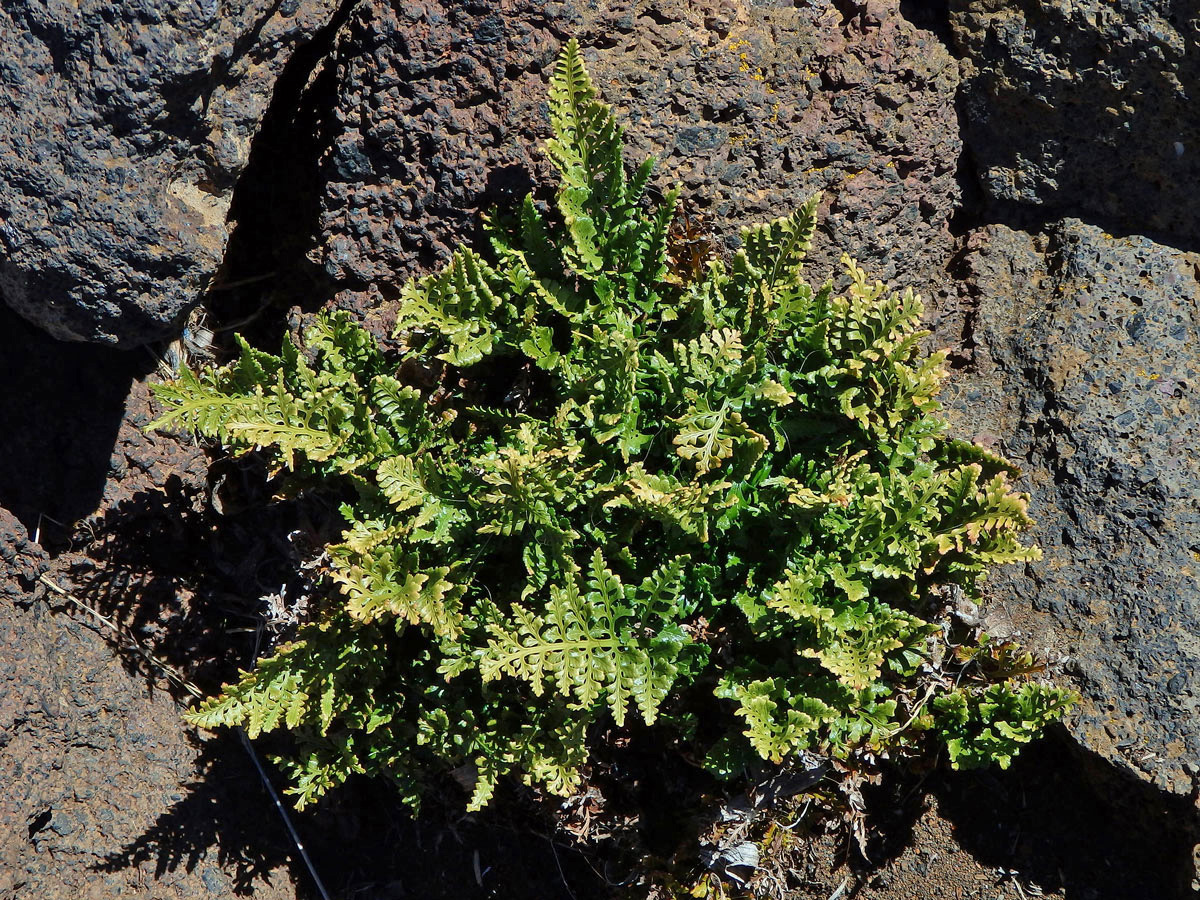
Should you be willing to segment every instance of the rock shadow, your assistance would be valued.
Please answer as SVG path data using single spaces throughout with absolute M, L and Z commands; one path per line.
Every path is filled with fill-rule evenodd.
M 0 394 L 0 505 L 12 512 L 33 535 L 37 534 L 44 543 L 55 544 L 66 539 L 71 523 L 91 513 L 99 504 L 109 472 L 110 461 L 132 381 L 147 374 L 157 362 L 148 351 L 121 351 L 94 345 L 57 341 L 0 303 L 0 356 L 5 374 L 4 389 Z
M 969 112 L 962 133 L 988 197 L 990 221 L 1028 229 L 1032 220 L 1077 217 L 1113 232 L 1137 233 L 1185 251 L 1200 250 L 1200 218 L 1189 193 L 1178 186 L 1195 182 L 1200 169 L 1200 118 L 1184 86 L 1200 80 L 1200 45 L 1188 21 L 1194 6 L 1181 0 L 1171 0 L 1148 9 L 1120 8 L 1098 17 L 1078 15 L 1071 9 L 1030 2 L 1008 4 L 1004 9 L 976 10 L 969 4 L 954 4 L 956 56 L 971 59 L 978 71 L 964 83 L 960 100 Z
M 1072 741 L 1058 725 L 1041 740 L 1025 749 L 1006 772 L 998 769 L 950 774 L 935 788 L 941 815 L 953 824 L 955 839 L 981 862 L 1019 873 L 1021 879 L 1047 890 L 1061 890 L 1068 900 L 1135 900 L 1192 897 L 1193 848 L 1200 836 L 1200 820 L 1192 798 L 1170 796 L 1120 771 Z
M 336 285 L 311 258 L 321 234 L 322 154 L 328 144 L 336 74 L 335 61 L 330 53 L 357 0 L 343 0 L 328 23 L 303 47 L 296 49 L 278 78 L 246 166 L 234 190 L 229 217 L 237 223 L 228 242 L 220 273 L 204 299 L 221 347 L 230 348 L 234 331 L 257 345 L 277 349 L 287 309 L 296 304 L 311 312 L 335 295 Z

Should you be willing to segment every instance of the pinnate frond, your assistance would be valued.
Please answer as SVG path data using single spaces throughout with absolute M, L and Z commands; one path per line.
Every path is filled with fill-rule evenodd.
M 769 289 L 778 282 L 793 283 L 799 279 L 804 260 L 811 245 L 817 222 L 816 211 L 821 199 L 819 192 L 809 198 L 803 205 L 789 215 L 768 223 L 744 228 L 741 234 L 747 260 L 762 276 Z
M 346 610 L 357 621 L 368 623 L 387 617 L 416 625 L 428 625 L 438 637 L 453 638 L 461 629 L 462 617 L 460 601 L 464 588 L 450 580 L 448 567 L 419 568 L 414 558 L 391 548 L 381 548 L 365 556 L 360 564 L 332 571 L 332 578 L 339 584 L 346 599 Z
M 454 253 L 449 265 L 441 271 L 406 285 L 402 292 L 396 325 L 397 334 L 437 336 L 433 346 L 440 349 L 438 357 L 458 366 L 467 366 L 478 362 L 492 351 L 496 338 L 493 315 L 501 305 L 501 276 L 477 254 L 467 248 Z
M 649 641 L 636 635 L 632 599 L 619 578 L 605 564 L 602 554 L 596 549 L 591 561 L 586 593 L 582 593 L 574 578 L 550 587 L 550 601 L 543 616 L 515 609 L 513 627 L 493 624 L 489 630 L 490 638 L 479 664 L 485 682 L 508 674 L 528 682 L 539 697 L 549 682 L 561 694 L 572 696 L 582 709 L 604 698 L 618 726 L 624 723 L 628 703 L 634 702 L 647 722 L 653 722 L 658 705 L 675 677 L 674 658 L 681 642 Z M 652 585 L 657 602 L 661 602 L 661 584 Z

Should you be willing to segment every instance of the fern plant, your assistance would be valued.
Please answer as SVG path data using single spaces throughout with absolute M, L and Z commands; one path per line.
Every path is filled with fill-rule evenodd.
M 936 663 L 935 645 L 950 633 L 934 587 L 953 583 L 974 597 L 989 566 L 1038 558 L 1019 538 L 1030 523 L 1008 461 L 948 436 L 934 397 L 944 376 L 943 354 L 922 355 L 919 298 L 873 281 L 847 256 L 842 286 L 807 284 L 801 271 L 816 225 L 817 196 L 783 219 L 744 229 L 733 257 L 679 266 L 671 246 L 676 191 L 654 204 L 647 195 L 654 161 L 626 171 L 619 124 L 598 96 L 572 40 L 551 75 L 548 157 L 561 179 L 550 205 L 528 196 L 515 214 L 486 221 L 490 255 L 460 248 L 446 267 L 403 288 L 395 325 L 404 351 L 388 355 L 343 312 L 318 316 L 301 349 L 287 341 L 277 356 L 240 344 L 240 359 L 157 387 L 164 414 L 150 427 L 190 430 L 232 447 L 268 451 L 285 471 L 352 489 L 342 542 L 330 548 L 337 595 L 288 643 L 187 716 L 194 725 L 294 731 L 299 749 L 287 763 L 300 806 L 357 772 L 389 775 L 415 805 L 428 779 L 452 769 L 475 774 L 470 808 L 483 806 L 508 772 L 560 794 L 578 785 L 595 723 L 666 720 L 722 773 L 808 749 L 843 757 L 901 749 L 930 727 L 946 732 L 954 762 L 1007 757 L 1015 743 L 1064 711 L 1069 696 L 1039 683 L 964 689 Z M 688 697 L 714 690 L 723 719 L 697 721 Z M 981 739 L 981 721 L 1007 741 Z

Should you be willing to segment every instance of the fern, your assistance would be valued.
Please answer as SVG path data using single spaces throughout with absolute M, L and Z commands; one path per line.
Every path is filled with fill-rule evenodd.
M 572 40 L 549 78 L 552 138 L 545 149 L 560 181 L 551 208 L 527 198 L 511 218 L 497 212 L 485 222 L 492 260 L 463 247 L 442 270 L 404 286 L 396 306 L 399 353 L 386 353 L 345 312 L 318 315 L 298 345 L 268 355 L 241 342 L 237 361 L 156 387 L 163 414 L 151 427 L 189 430 L 235 448 L 258 447 L 306 483 L 341 485 L 344 539 L 329 549 L 331 596 L 297 637 L 188 715 L 197 726 L 293 731 L 298 745 L 287 765 L 300 806 L 360 772 L 389 777 L 415 805 L 429 780 L 452 769 L 477 773 L 468 806 L 487 804 L 500 779 L 512 775 L 560 794 L 578 786 L 592 740 L 637 718 L 663 729 L 687 716 L 698 684 L 714 684 L 723 719 L 691 750 L 726 775 L 754 757 L 780 761 L 803 749 L 847 759 L 910 748 L 929 727 L 945 738 L 954 764 L 1001 761 L 1069 705 L 1067 694 L 1020 679 L 1032 671 L 998 673 L 994 685 L 949 688 L 972 662 L 938 663 L 928 638 L 954 624 L 929 612 L 936 587 L 953 583 L 975 596 L 990 565 L 1037 558 L 1020 539 L 1031 523 L 1010 462 L 948 436 L 935 397 L 946 372 L 942 354 L 921 355 L 920 298 L 887 290 L 846 256 L 841 280 L 813 287 L 801 277 L 816 225 L 817 196 L 782 219 L 744 229 L 737 253 L 673 271 L 667 245 L 677 194 L 647 203 L 654 161 L 625 168 L 622 130 L 594 87 Z
M 672 607 L 663 599 L 664 575 L 650 576 L 651 597 L 633 595 L 607 566 L 598 549 L 591 560 L 586 594 L 581 594 L 573 577 L 562 587 L 552 586 L 545 617 L 519 610 L 514 622 L 492 622 L 489 627 L 489 640 L 480 657 L 480 671 L 485 683 L 507 673 L 529 682 L 536 697 L 543 693 L 546 680 L 551 679 L 560 694 L 572 696 L 580 709 L 587 709 L 605 699 L 618 726 L 624 724 L 627 704 L 635 703 L 646 722 L 651 723 L 677 672 L 673 660 L 686 638 L 679 631 L 638 638 L 634 633 L 634 609 Z
M 490 319 L 501 304 L 495 291 L 500 288 L 501 277 L 476 254 L 468 249 L 458 251 L 444 270 L 409 284 L 403 289 L 396 326 L 414 336 L 423 334 L 436 335 L 449 345 L 439 356 L 452 364 L 463 366 L 475 363 L 491 352 L 495 335 Z
M 1073 702 L 1072 694 L 1064 689 L 1029 682 L 1019 685 L 997 684 L 980 691 L 959 689 L 933 700 L 935 722 L 945 741 L 952 764 L 958 768 L 976 768 L 994 763 L 1006 770 L 1022 746 L 1036 737 L 1046 725 L 1062 716 Z

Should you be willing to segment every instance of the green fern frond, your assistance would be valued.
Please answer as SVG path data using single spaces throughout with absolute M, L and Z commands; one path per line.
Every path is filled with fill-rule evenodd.
M 431 492 L 426 482 L 424 461 L 416 462 L 408 456 L 394 456 L 380 462 L 376 470 L 377 482 L 386 499 L 400 512 L 428 505 Z
M 812 196 L 798 209 L 791 214 L 769 223 L 743 228 L 741 235 L 747 260 L 762 276 L 768 288 L 773 288 L 778 282 L 793 283 L 799 279 L 804 260 L 811 245 L 816 226 L 816 212 L 822 196 L 818 193 Z
M 815 626 L 829 622 L 834 616 L 834 610 L 818 600 L 820 590 L 824 586 L 825 574 L 819 568 L 816 560 L 811 558 L 801 562 L 796 570 L 789 570 L 784 579 L 776 583 L 766 597 L 766 604 L 768 608 L 780 611 L 797 620 Z
M 282 725 L 295 729 L 304 719 L 308 708 L 308 696 L 304 689 L 303 674 L 292 666 L 292 660 L 306 648 L 302 641 L 282 647 L 271 659 L 260 660 L 254 672 L 240 672 L 240 681 L 226 686 L 221 695 L 207 700 L 185 713 L 185 720 L 192 725 L 204 728 L 243 726 L 251 739 L 263 733 L 273 731 Z
M 465 587 L 448 580 L 449 568 L 443 567 L 418 569 L 413 560 L 396 552 L 380 549 L 364 557 L 362 564 L 331 571 L 331 578 L 340 585 L 346 600 L 346 611 L 356 620 L 368 624 L 386 616 L 416 625 L 426 624 L 439 638 L 454 638 L 460 633 L 462 624 L 461 599 Z
M 1035 737 L 1050 723 L 1064 716 L 1078 700 L 1078 695 L 1066 690 L 1033 682 L 1027 682 L 1017 687 L 1007 684 L 991 685 L 980 692 L 958 689 L 933 700 L 936 726 L 945 738 L 952 766 L 957 769 L 970 769 L 995 763 L 1006 770 L 1019 749 Z
M 458 366 L 472 365 L 491 353 L 496 339 L 496 330 L 492 323 L 493 314 L 501 307 L 502 277 L 478 255 L 469 249 L 461 249 L 454 254 L 449 265 L 441 271 L 406 285 L 402 291 L 395 329 L 396 334 L 435 335 L 440 338 L 438 357 Z
M 528 682 L 539 697 L 549 681 L 560 694 L 573 696 L 581 709 L 586 709 L 604 697 L 618 726 L 624 723 L 627 705 L 634 701 L 647 722 L 653 722 L 658 705 L 676 676 L 672 660 L 679 648 L 663 642 L 643 642 L 633 635 L 630 603 L 620 579 L 606 566 L 599 549 L 592 555 L 587 594 L 582 594 L 573 578 L 561 586 L 552 585 L 544 617 L 518 608 L 511 624 L 490 624 L 488 644 L 480 658 L 480 672 L 486 682 L 508 674 Z
M 413 450 L 430 439 L 434 430 L 428 420 L 428 412 L 425 401 L 418 389 L 404 384 L 392 375 L 380 374 L 370 379 L 368 391 L 370 402 L 375 411 L 374 422 L 386 429 L 392 440 L 386 447 L 380 447 L 380 451 L 394 453 Z
M 670 475 L 649 473 L 638 463 L 630 466 L 629 475 L 621 485 L 621 493 L 606 502 L 608 508 L 629 507 L 660 522 L 672 525 L 704 542 L 708 542 L 710 526 L 716 515 L 727 505 L 726 491 L 732 486 L 730 482 L 720 481 L 706 482 L 682 481 Z
M 725 688 L 723 695 L 740 703 L 735 713 L 745 720 L 746 728 L 744 732 L 757 754 L 777 764 L 795 751 L 807 749 L 818 743 L 823 726 L 838 719 L 837 709 L 814 697 L 806 696 L 793 685 L 771 677 Z
M 554 137 L 547 141 L 546 151 L 563 179 L 561 193 L 571 198 L 569 207 L 561 207 L 569 231 L 581 222 L 572 222 L 568 208 L 577 209 L 587 221 L 594 224 L 592 213 L 599 211 L 605 204 L 620 204 L 626 199 L 622 136 L 610 107 L 601 100 L 583 63 L 577 42 L 573 38 L 565 47 L 550 79 L 549 96 L 550 120 Z
M 720 466 L 723 461 L 731 459 L 739 448 L 747 450 L 752 464 L 767 448 L 766 438 L 748 426 L 740 414 L 727 399 L 715 409 L 706 397 L 699 397 L 692 411 L 671 421 L 678 425 L 678 432 L 673 440 L 678 455 L 694 464 L 699 475 L 703 475 Z
M 949 438 L 936 396 L 947 374 L 944 353 L 924 353 L 921 298 L 874 281 L 847 255 L 843 279 L 813 286 L 801 277 L 816 225 L 817 196 L 786 217 L 742 230 L 740 250 L 720 258 L 678 209 L 678 189 L 650 204 L 654 160 L 625 167 L 622 131 L 571 41 L 551 73 L 549 162 L 560 177 L 552 205 L 527 197 L 519 209 L 486 218 L 489 259 L 461 246 L 442 269 L 405 285 L 395 306 L 401 352 L 386 350 L 346 312 L 322 312 L 275 356 L 238 341 L 239 359 L 154 388 L 162 413 L 150 427 L 189 430 L 238 449 L 252 447 L 344 517 L 344 534 L 317 566 L 339 590 L 320 599 L 298 636 L 188 715 L 199 726 L 293 731 L 300 746 L 287 768 L 301 806 L 358 773 L 388 777 L 414 806 L 428 783 L 452 770 L 466 786 L 472 810 L 491 802 L 501 778 L 518 777 L 541 790 L 565 794 L 583 784 L 591 743 L 631 714 L 686 740 L 728 776 L 759 757 L 778 762 L 804 749 L 846 760 L 916 748 L 919 731 L 941 734 L 956 765 L 1001 761 L 1069 706 L 1066 694 L 1017 682 L 1034 664 L 988 668 L 970 655 L 984 652 L 952 621 L 918 619 L 938 586 L 955 584 L 977 600 L 989 566 L 1034 559 L 1026 497 L 1014 489 L 1015 467 L 994 453 Z M 698 730 L 695 688 L 716 683 L 719 715 Z M 934 654 L 928 637 L 943 628 L 964 642 L 954 660 Z
M 805 650 L 804 655 L 818 660 L 823 668 L 853 690 L 862 690 L 879 680 L 888 653 L 906 646 L 915 634 L 925 633 L 925 623 L 914 616 L 876 604 L 863 604 L 851 610 L 843 610 L 840 615 L 822 623 L 819 629 L 819 646 Z

